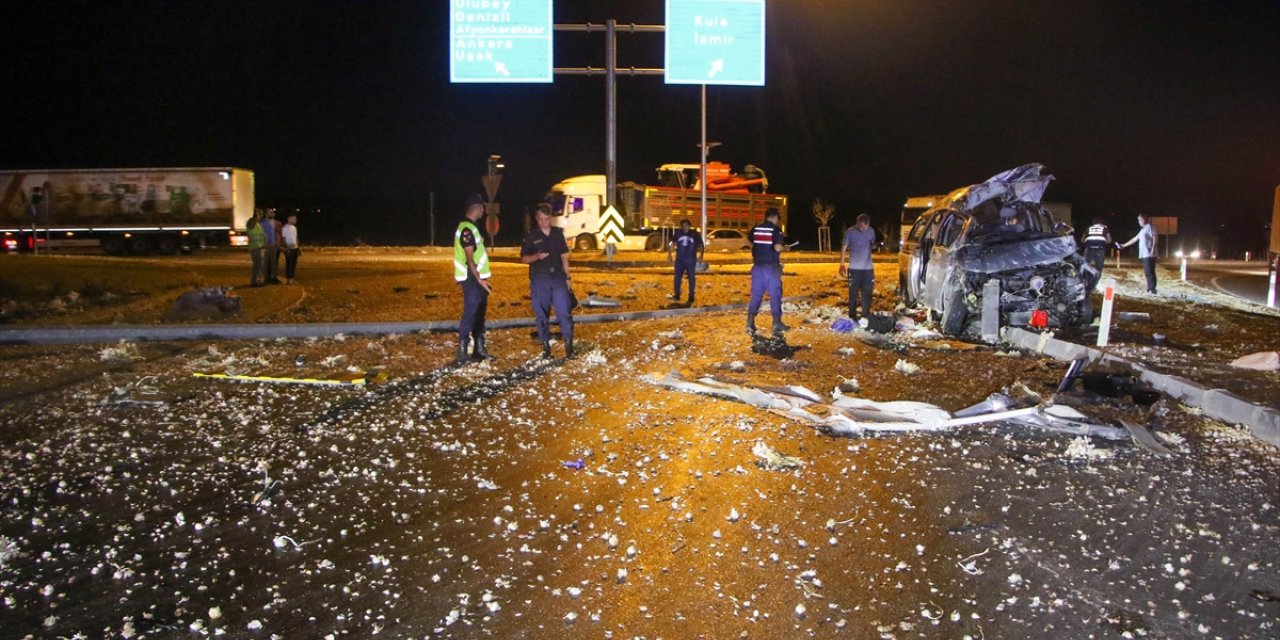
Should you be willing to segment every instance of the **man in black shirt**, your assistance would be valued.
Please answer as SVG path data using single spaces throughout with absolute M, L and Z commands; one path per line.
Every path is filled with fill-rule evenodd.
M 529 266 L 531 302 L 536 319 L 538 336 L 542 344 L 544 357 L 551 357 L 550 340 L 549 313 L 553 305 L 565 345 L 565 358 L 574 358 L 573 343 L 573 321 L 571 313 L 569 282 L 569 249 L 562 229 L 551 224 L 551 211 L 548 204 L 538 204 L 535 214 L 536 227 L 524 238 L 521 253 L 521 261 Z

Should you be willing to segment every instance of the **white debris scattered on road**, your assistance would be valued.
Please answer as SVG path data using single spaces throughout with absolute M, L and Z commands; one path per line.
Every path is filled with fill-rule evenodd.
M 898 359 L 894 366 L 895 370 L 908 376 L 916 375 L 921 372 L 921 367 L 915 364 L 909 362 L 903 359 Z
M 798 458 L 781 454 L 762 441 L 757 441 L 753 447 L 752 451 L 757 459 L 757 465 L 770 470 L 780 470 L 800 468 L 803 464 L 802 460 Z

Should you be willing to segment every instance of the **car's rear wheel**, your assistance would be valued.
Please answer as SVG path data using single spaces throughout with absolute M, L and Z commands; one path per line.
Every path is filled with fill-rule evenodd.
M 650 235 L 646 238 L 645 247 L 645 251 L 657 251 L 661 249 L 663 244 L 661 234 L 655 233 Z
M 576 237 L 574 245 L 575 250 L 586 251 L 594 250 L 596 246 L 595 238 L 588 234 L 583 234 Z

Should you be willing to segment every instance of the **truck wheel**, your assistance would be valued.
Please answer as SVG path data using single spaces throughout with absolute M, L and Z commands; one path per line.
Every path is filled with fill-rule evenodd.
M 107 236 L 100 239 L 100 244 L 104 252 L 109 255 L 121 255 L 125 253 L 126 249 L 126 244 L 123 238 L 119 236 Z
M 646 239 L 645 246 L 645 251 L 658 251 L 662 249 L 662 239 L 661 234 L 650 234 Z
M 131 254 L 144 255 L 152 253 L 152 242 L 150 238 L 146 236 L 134 236 L 128 240 L 128 249 Z
M 596 241 L 594 237 L 589 234 L 583 234 L 576 237 L 574 245 L 574 249 L 581 251 L 588 251 L 596 249 Z
M 175 254 L 179 248 L 179 240 L 175 237 L 166 235 L 158 238 L 156 242 L 156 249 L 157 253 L 167 255 Z

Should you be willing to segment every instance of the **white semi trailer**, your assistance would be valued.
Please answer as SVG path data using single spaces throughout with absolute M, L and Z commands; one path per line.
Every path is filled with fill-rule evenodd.
M 254 173 L 241 167 L 190 168 L 87 169 L 0 171 L 0 233 L 7 250 L 38 250 L 45 247 L 100 246 L 107 254 L 170 254 L 202 247 L 244 243 L 244 227 L 254 211 Z

